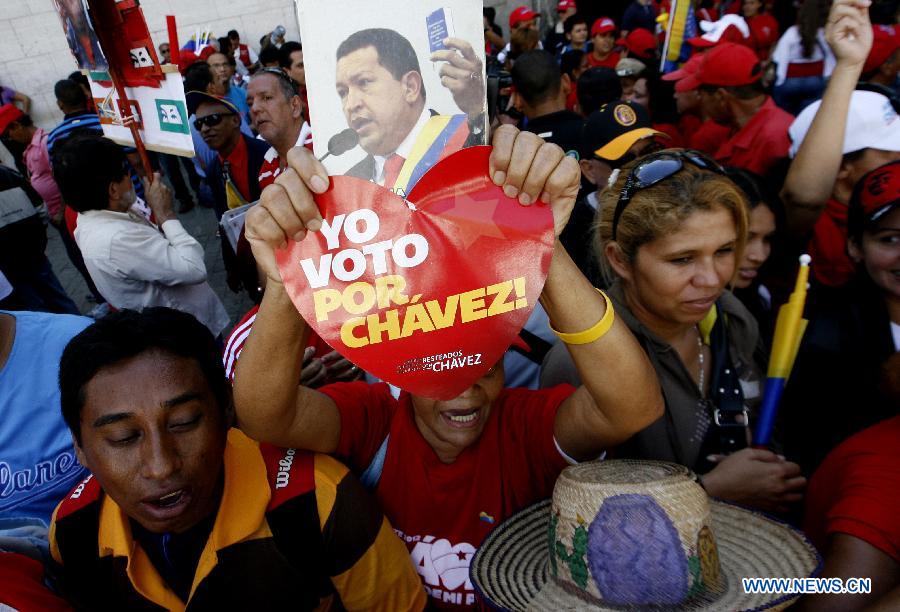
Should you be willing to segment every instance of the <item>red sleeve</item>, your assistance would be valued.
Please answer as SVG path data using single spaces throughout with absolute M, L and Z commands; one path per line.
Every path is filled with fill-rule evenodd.
M 900 451 L 896 442 L 900 433 L 900 417 L 894 417 L 847 440 L 830 455 L 813 477 L 809 489 L 806 525 L 822 539 L 816 543 L 822 546 L 826 545 L 828 536 L 835 533 L 844 533 L 858 538 L 877 548 L 900 564 L 900 498 Z
M 318 390 L 333 400 L 339 409 L 341 421 L 341 433 L 336 455 L 358 475 L 367 468 L 389 432 L 393 416 L 398 406 L 397 400 L 393 398 L 387 385 L 382 383 L 372 384 L 361 382 L 337 383 L 323 386 Z
M 562 470 L 569 465 L 569 461 L 558 448 L 554 437 L 554 425 L 557 412 L 561 404 L 576 390 L 574 386 L 563 384 L 546 389 L 534 390 L 520 388 L 505 389 L 501 397 L 503 402 L 501 428 L 503 435 L 510 437 L 510 448 L 520 449 L 523 454 L 523 460 L 529 467 L 530 476 L 538 481 L 535 484 L 549 495 L 557 478 Z
M 234 381 L 234 373 L 237 361 L 242 351 L 245 342 L 251 330 L 260 306 L 256 305 L 243 316 L 230 333 L 227 339 L 223 353 L 223 364 L 225 368 L 226 377 L 233 385 Z
M 868 543 L 891 557 L 896 562 L 900 563 L 900 507 L 900 459 L 895 452 L 889 457 L 883 454 L 865 453 L 852 458 L 840 484 L 840 492 L 834 504 L 826 513 L 825 534 L 844 533 L 854 536 Z
M 67 229 L 69 233 L 74 241 L 74 232 L 77 226 L 77 214 L 74 210 L 67 206 L 64 209 L 64 217 Z
M 62 599 L 49 590 L 44 583 L 44 569 L 40 562 L 20 554 L 8 552 L 0 552 L 0 603 L 13 607 L 6 609 L 39 610 L 48 612 L 69 611 L 74 609 Z

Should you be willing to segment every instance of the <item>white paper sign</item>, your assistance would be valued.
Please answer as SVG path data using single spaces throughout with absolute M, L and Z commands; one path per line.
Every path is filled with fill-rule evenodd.
M 190 131 L 189 120 L 181 76 L 176 66 L 166 64 L 161 67 L 166 77 L 161 87 L 125 87 L 126 93 L 130 103 L 128 114 L 137 115 L 141 123 L 140 134 L 147 149 L 154 151 L 189 157 L 194 157 L 193 142 Z M 104 135 L 120 144 L 134 146 L 130 129 L 111 121 L 109 117 L 104 116 L 103 107 L 112 112 L 118 112 L 120 106 L 117 94 L 109 87 L 109 83 L 99 82 L 93 78 L 97 75 L 89 74 L 92 94 L 100 112 Z M 103 103 L 112 91 L 112 95 L 107 105 Z
M 365 178 L 408 192 L 425 171 L 443 157 L 462 147 L 486 143 L 485 57 L 481 0 L 385 0 L 375 3 L 370 0 L 295 0 L 304 48 L 304 61 L 315 152 L 318 158 L 332 151 L 323 161 L 330 174 L 348 174 Z M 402 158 L 399 174 L 387 159 L 396 154 Z M 462 41 L 444 46 L 445 36 Z

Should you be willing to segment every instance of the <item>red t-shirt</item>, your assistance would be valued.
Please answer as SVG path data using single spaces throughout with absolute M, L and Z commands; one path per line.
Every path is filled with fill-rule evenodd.
M 443 464 L 415 425 L 411 397 L 404 392 L 396 401 L 385 384 L 356 383 L 332 384 L 319 389 L 334 400 L 341 414 L 341 434 L 337 455 L 359 474 L 368 467 L 386 437 L 390 436 L 376 495 L 387 518 L 409 549 L 414 564 L 427 588 L 430 604 L 440 608 L 457 609 L 478 604 L 469 576 L 469 565 L 478 546 L 495 526 L 524 507 L 550 496 L 557 477 L 568 464 L 554 441 L 553 428 L 558 407 L 575 389 L 564 384 L 547 390 L 504 389 L 495 401 L 478 443 L 462 452 L 453 464 Z
M 730 128 L 709 119 L 701 123 L 695 130 L 684 130 L 683 133 L 690 135 L 688 139 L 690 148 L 699 150 L 712 156 L 715 155 L 722 146 L 728 139 L 731 133 Z
M 747 123 L 720 147 L 714 158 L 724 165 L 735 166 L 765 176 L 779 160 L 787 158 L 791 142 L 787 132 L 794 119 L 792 115 L 776 106 L 771 97 L 767 97 L 764 103 Z
M 835 533 L 843 533 L 859 538 L 891 557 L 896 562 L 900 564 L 900 458 L 900 415 L 879 423 L 849 438 L 832 451 L 812 477 L 806 495 L 806 510 L 804 530 L 819 550 L 826 550 L 829 536 Z
M 612 51 L 604 60 L 597 60 L 592 52 L 588 53 L 587 55 L 589 67 L 606 67 L 615 69 L 621 58 L 618 52 Z
M 570 91 L 567 97 L 566 102 L 566 109 L 574 112 L 576 107 L 578 103 L 577 90 L 577 82 L 572 80 Z
M 690 142 L 690 135 L 694 134 L 699 129 L 703 123 L 700 117 L 692 113 L 685 113 L 680 115 L 678 124 L 678 128 L 681 133 L 686 136 L 686 141 Z
M 227 158 L 231 169 L 230 174 L 231 179 L 245 200 L 251 202 L 248 174 L 248 152 L 247 145 L 242 135 L 238 140 L 238 143 Z M 225 161 L 219 154 L 220 161 Z
M 824 210 L 815 223 L 807 249 L 815 264 L 812 268 L 814 278 L 823 285 L 834 287 L 841 287 L 851 280 L 856 273 L 856 266 L 847 253 L 848 221 L 848 206 L 830 198 Z
M 685 140 L 678 126 L 670 123 L 652 123 L 652 128 L 668 136 L 668 138 L 662 137 L 657 137 L 657 141 L 667 148 L 681 148 L 685 147 Z

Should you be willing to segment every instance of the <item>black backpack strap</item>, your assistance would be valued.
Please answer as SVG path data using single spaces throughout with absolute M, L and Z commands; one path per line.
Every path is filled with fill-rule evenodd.
M 713 356 L 712 375 L 708 394 L 712 404 L 712 413 L 713 423 L 718 435 L 719 453 L 728 455 L 747 446 L 746 434 L 749 423 L 742 387 L 730 353 L 726 319 L 723 308 L 717 303 L 718 312 L 723 314 L 718 317 L 710 335 L 710 341 Z

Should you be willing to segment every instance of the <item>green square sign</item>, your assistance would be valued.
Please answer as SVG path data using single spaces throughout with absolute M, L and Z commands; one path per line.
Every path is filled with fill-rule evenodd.
M 189 134 L 190 132 L 185 104 L 181 100 L 161 99 L 155 99 L 160 127 L 162 131 L 179 133 L 184 134 Z

